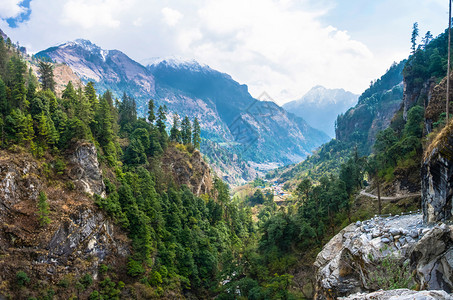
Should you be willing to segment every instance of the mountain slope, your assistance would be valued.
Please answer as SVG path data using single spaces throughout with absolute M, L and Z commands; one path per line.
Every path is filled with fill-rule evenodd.
M 335 121 L 338 115 L 345 112 L 357 102 L 358 95 L 354 94 L 343 89 L 327 89 L 322 86 L 315 86 L 301 98 L 284 104 L 283 108 L 292 113 L 302 118 L 315 128 L 322 130 L 331 137 L 335 137 Z
M 337 139 L 344 142 L 356 144 L 361 153 L 366 154 L 370 153 L 378 132 L 388 127 L 395 114 L 400 108 L 403 101 L 403 76 L 402 72 L 407 60 L 404 60 L 398 63 L 394 63 L 384 75 L 373 83 L 359 98 L 357 105 L 351 108 L 345 113 L 338 116 L 335 130 Z
M 117 50 L 104 50 L 88 41 L 79 40 L 70 42 L 39 52 L 36 56 L 49 58 L 57 62 L 67 64 L 85 81 L 94 80 L 98 91 L 102 92 L 110 88 L 118 98 L 125 89 L 136 98 L 138 112 L 143 116 L 146 112 L 147 102 L 152 97 L 158 105 L 166 105 L 171 113 L 176 113 L 182 116 L 186 115 L 191 119 L 197 117 L 200 122 L 203 137 L 221 145 L 238 156 L 240 162 L 248 161 L 256 163 L 265 163 L 272 162 L 283 164 L 300 161 L 316 147 L 329 139 L 324 133 L 312 128 L 302 119 L 287 112 L 274 103 L 258 101 L 249 94 L 247 86 L 239 84 L 228 75 L 217 71 L 193 61 L 189 62 L 181 62 L 169 60 L 163 60 L 147 67 L 141 65 Z

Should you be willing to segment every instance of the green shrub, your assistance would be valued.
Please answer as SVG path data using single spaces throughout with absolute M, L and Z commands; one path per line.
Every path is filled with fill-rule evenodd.
M 85 289 L 92 284 L 93 280 L 91 275 L 90 274 L 86 274 L 79 280 L 82 285 L 83 285 Z
M 19 286 L 23 286 L 29 283 L 30 281 L 30 279 L 27 274 L 23 271 L 18 271 L 16 274 L 16 282 Z
M 375 260 L 375 265 L 376 269 L 370 273 L 367 284 L 372 287 L 387 290 L 403 288 L 411 288 L 410 284 L 411 284 L 413 278 L 411 272 L 408 259 L 403 262 L 397 257 L 393 253 L 388 255 L 387 255 L 379 261 Z
M 129 276 L 135 277 L 140 275 L 144 273 L 145 270 L 144 269 L 141 263 L 135 260 L 131 259 L 129 259 L 127 272 Z
M 150 285 L 154 286 L 158 286 L 158 285 L 162 284 L 162 278 L 161 274 L 157 271 L 153 271 L 149 279 L 149 281 Z
M 66 164 L 61 159 L 57 159 L 54 163 L 54 171 L 56 174 L 57 175 L 63 175 L 64 171 L 66 167 Z
M 45 193 L 46 192 L 40 191 L 39 195 L 38 206 L 38 210 L 40 225 L 43 226 L 44 226 L 50 223 L 50 218 L 48 217 L 49 213 L 49 206 L 47 202 L 47 197 Z

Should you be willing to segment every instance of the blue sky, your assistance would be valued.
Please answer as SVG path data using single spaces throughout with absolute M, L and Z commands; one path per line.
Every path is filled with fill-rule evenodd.
M 448 2 L 443 0 L 383 0 L 377 1 L 353 0 L 128 0 L 1 0 L 0 5 L 0 28 L 32 53 L 60 43 L 78 38 L 86 38 L 106 49 L 119 49 L 137 61 L 145 62 L 154 57 L 174 56 L 189 59 L 195 59 L 216 69 L 230 74 L 237 81 L 247 84 L 252 95 L 258 97 L 264 90 L 280 104 L 300 97 L 312 87 L 319 84 L 331 88 L 343 88 L 359 94 L 368 87 L 370 81 L 380 77 L 391 64 L 406 57 L 410 51 L 410 36 L 413 23 L 418 21 L 421 35 L 430 30 L 435 37 L 445 29 L 448 23 Z

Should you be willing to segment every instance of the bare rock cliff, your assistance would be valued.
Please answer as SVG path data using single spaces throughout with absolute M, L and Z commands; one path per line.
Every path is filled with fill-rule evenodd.
M 69 161 L 71 162 L 69 175 L 78 189 L 91 195 L 96 194 L 105 197 L 105 185 L 104 185 L 101 172 L 97 158 L 97 152 L 95 146 L 90 143 L 79 142 L 76 146 L 74 151 L 70 155 Z
M 16 272 L 23 270 L 30 276 L 31 284 L 52 285 L 69 276 L 76 279 L 88 273 L 96 279 L 99 265 L 104 264 L 115 266 L 124 265 L 129 251 L 129 243 L 127 237 L 97 207 L 83 189 L 68 190 L 66 187 L 67 177 L 63 175 L 64 180 L 49 175 L 43 162 L 35 160 L 29 153 L 15 153 L 0 151 L 0 297 L 15 290 Z M 97 156 L 90 145 L 81 145 L 73 156 L 77 158 L 66 172 L 79 168 L 84 175 L 78 177 L 74 180 L 82 180 L 101 174 L 95 163 L 88 164 L 86 154 Z M 39 221 L 38 200 L 40 192 L 45 192 L 48 198 L 50 223 L 42 226 Z M 85 185 L 93 191 L 104 192 L 100 185 L 93 184 L 94 181 Z
M 453 123 L 451 123 L 445 128 L 444 128 L 426 150 L 422 168 L 422 205 L 424 212 L 424 221 L 430 223 L 441 221 L 453 220 L 452 202 L 453 190 Z
M 163 169 L 172 176 L 176 184 L 181 185 L 187 185 L 189 188 L 195 195 L 200 196 L 204 194 L 211 194 L 213 187 L 212 175 L 210 167 L 203 159 L 199 151 L 195 149 L 192 153 L 173 147 L 168 147 L 162 159 Z

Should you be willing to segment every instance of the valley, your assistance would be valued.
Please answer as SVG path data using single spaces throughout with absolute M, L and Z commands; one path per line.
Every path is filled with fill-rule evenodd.
M 288 112 L 274 103 L 254 99 L 249 93 L 246 85 L 242 85 L 235 81 L 228 75 L 212 69 L 195 61 L 184 61 L 172 59 L 155 60 L 152 65 L 142 66 L 117 50 L 105 50 L 87 40 L 76 40 L 39 52 L 35 56 L 66 64 L 77 74 L 85 84 L 92 80 L 100 93 L 110 90 L 115 97 L 121 98 L 125 90 L 136 99 L 138 116 L 146 115 L 148 100 L 153 99 L 157 106 L 166 106 L 169 112 L 177 114 L 182 117 L 187 115 L 191 119 L 196 118 L 200 121 L 203 152 L 208 158 L 220 176 L 230 184 L 238 185 L 254 179 L 257 171 L 262 174 L 263 170 L 260 166 L 300 162 L 316 147 L 329 139 L 324 132 L 313 128 L 301 118 Z M 170 125 L 171 117 L 166 123 Z
M 402 299 L 451 299 L 453 295 L 453 211 L 452 207 L 453 157 L 453 120 L 447 121 L 445 98 L 452 75 L 447 78 L 448 30 L 435 37 L 427 33 L 419 45 L 414 23 L 412 51 L 407 58 L 392 64 L 359 95 L 343 90 L 315 86 L 300 99 L 280 106 L 273 102 L 253 98 L 247 85 L 237 82 L 233 77 L 193 60 L 157 59 L 145 67 L 119 50 L 106 50 L 82 38 L 30 54 L 4 34 L 0 38 L 0 265 L 0 299 L 320 299 L 385 299 L 396 295 Z

